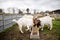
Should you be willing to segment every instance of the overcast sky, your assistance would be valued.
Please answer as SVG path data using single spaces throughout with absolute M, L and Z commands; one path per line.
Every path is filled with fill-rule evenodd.
M 22 9 L 30 8 L 31 9 L 42 10 L 40 11 L 51 10 L 60 9 L 60 0 L 0 0 L 0 8 L 4 8 L 5 9 L 10 7 L 14 7 Z

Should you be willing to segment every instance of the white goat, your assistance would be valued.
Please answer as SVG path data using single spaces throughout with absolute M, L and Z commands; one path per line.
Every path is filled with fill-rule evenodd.
M 33 18 L 33 16 L 31 15 L 24 15 L 23 18 Z
M 43 30 L 44 26 L 45 25 L 49 26 L 47 27 L 50 28 L 51 31 L 52 27 L 52 18 L 50 16 L 46 16 L 38 19 L 41 21 L 41 30 Z
M 33 26 L 33 19 L 32 21 L 33 16 L 32 15 L 28 16 L 30 15 L 24 15 L 23 17 L 18 20 L 14 19 L 12 20 L 15 22 L 19 25 L 19 30 L 20 28 L 21 33 L 23 33 L 22 28 L 24 26 L 28 28 L 27 30 L 31 29 L 29 28 Z

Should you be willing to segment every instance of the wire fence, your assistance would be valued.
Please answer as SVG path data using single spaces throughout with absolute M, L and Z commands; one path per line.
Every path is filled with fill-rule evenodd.
M 11 20 L 15 19 L 18 19 L 22 17 L 22 15 L 20 14 L 0 14 L 0 32 L 9 27 L 13 25 L 15 23 Z
M 0 32 L 7 28 L 12 26 L 15 22 L 11 21 L 14 19 L 18 19 L 22 17 L 24 15 L 18 14 L 0 14 Z M 51 15 L 54 16 L 59 17 L 60 19 L 60 14 L 55 14 L 57 15 Z

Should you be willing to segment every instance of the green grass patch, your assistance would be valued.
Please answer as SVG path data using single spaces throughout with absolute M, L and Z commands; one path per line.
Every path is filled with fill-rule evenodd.
M 2 34 L 13 29 L 15 27 L 15 23 L 14 25 L 11 25 L 13 26 L 6 29 L 1 32 L 0 31 L 0 36 L 1 38 Z
M 50 32 L 50 30 L 46 30 L 48 29 L 46 25 L 46 27 L 44 27 L 43 33 L 50 34 L 53 36 L 54 34 L 58 39 L 56 40 L 59 40 L 60 38 L 60 19 L 57 19 L 53 21 L 53 28 Z

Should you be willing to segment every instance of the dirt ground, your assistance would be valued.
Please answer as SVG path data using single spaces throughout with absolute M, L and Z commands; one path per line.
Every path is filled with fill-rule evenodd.
M 44 32 L 40 31 L 39 34 L 40 32 L 40 39 L 30 39 L 30 32 L 28 31 L 27 33 L 26 30 L 23 34 L 19 31 L 17 23 L 16 25 L 14 25 L 13 29 L 10 30 L 1 34 L 3 36 L 0 36 L 0 40 L 58 40 L 58 37 L 52 33 Z

